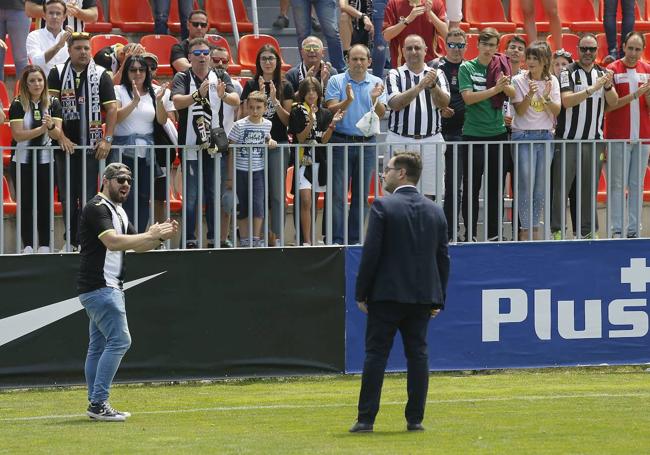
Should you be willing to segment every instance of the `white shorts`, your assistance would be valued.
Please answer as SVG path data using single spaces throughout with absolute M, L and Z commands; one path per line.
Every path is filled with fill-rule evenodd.
M 300 166 L 299 173 L 299 190 L 308 189 L 312 189 L 312 184 L 305 176 L 305 166 Z M 313 163 L 312 165 L 313 171 L 316 181 L 318 180 L 319 163 Z M 316 185 L 315 190 L 317 192 L 326 192 L 326 186 Z M 312 169 L 309 170 L 312 171 Z
M 415 139 L 388 132 L 386 139 L 387 143 L 396 145 L 390 146 L 384 156 L 384 166 L 386 166 L 394 153 L 402 151 L 421 153 L 423 170 L 419 185 L 423 194 L 430 195 L 437 195 L 439 190 L 444 195 L 444 154 L 446 147 L 444 139 L 440 133 L 424 139 Z

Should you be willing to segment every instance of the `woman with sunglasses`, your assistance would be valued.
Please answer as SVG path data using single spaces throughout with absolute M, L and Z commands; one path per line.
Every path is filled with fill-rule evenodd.
M 553 138 L 555 119 L 561 109 L 560 91 L 558 79 L 550 73 L 551 57 L 550 49 L 546 43 L 537 41 L 527 48 L 525 53 L 528 72 L 520 73 L 513 78 L 515 93 L 512 103 L 515 108 L 512 124 L 512 141 L 522 141 L 515 146 L 515 155 L 514 160 L 517 165 L 518 190 L 516 194 L 518 201 L 518 214 L 520 222 L 520 239 L 525 240 L 531 237 L 531 228 L 533 240 L 541 240 L 545 236 L 539 230 L 541 213 L 545 203 L 546 177 L 549 173 L 552 159 L 552 151 L 550 142 Z
M 50 189 L 52 185 L 49 176 L 49 170 L 53 156 L 51 147 L 52 141 L 60 138 L 62 121 L 61 106 L 59 100 L 49 96 L 46 76 L 41 68 L 35 65 L 28 65 L 21 75 L 19 93 L 12 103 L 9 110 L 10 125 L 13 139 L 11 145 L 16 148 L 12 151 L 11 174 L 20 198 L 21 235 L 24 246 L 23 253 L 32 253 L 36 248 L 39 253 L 50 253 Z M 36 193 L 36 208 L 37 220 L 33 219 L 33 197 Z M 38 247 L 34 242 L 34 233 L 37 233 Z M 36 181 L 33 180 L 34 168 L 36 173 Z M 36 153 L 33 147 L 38 147 Z
M 247 82 L 242 93 L 242 107 L 239 118 L 245 118 L 248 114 L 246 99 L 250 93 L 259 90 L 267 95 L 267 108 L 264 114 L 264 118 L 269 119 L 272 124 L 271 137 L 279 144 L 288 142 L 287 128 L 294 95 L 294 91 L 290 84 L 283 79 L 281 71 L 281 60 L 277 50 L 272 45 L 264 45 L 259 50 L 256 59 L 256 69 L 255 76 Z M 279 234 L 283 228 L 282 224 L 284 207 L 282 192 L 289 155 L 289 149 L 280 147 L 268 155 L 268 173 L 269 199 L 271 207 L 271 229 L 274 234 Z
M 150 197 L 151 167 L 154 166 L 154 175 L 161 170 L 156 167 L 153 149 L 147 146 L 154 146 L 154 121 L 163 126 L 167 120 L 167 110 L 162 99 L 168 84 L 159 87 L 152 84 L 150 69 L 143 55 L 130 55 L 124 62 L 120 85 L 115 86 L 116 99 L 118 104 L 117 121 L 113 143 L 114 147 L 108 158 L 108 163 L 121 162 L 133 169 L 136 188 L 132 188 L 131 195 L 124 203 L 124 208 L 139 233 L 145 232 L 150 216 Z M 137 219 L 135 208 L 137 200 Z

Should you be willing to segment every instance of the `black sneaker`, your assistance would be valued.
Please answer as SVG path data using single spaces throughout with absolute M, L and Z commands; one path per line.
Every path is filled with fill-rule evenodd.
M 124 421 L 132 415 L 128 412 L 120 412 L 112 408 L 108 402 L 104 402 L 98 404 L 90 403 L 87 409 L 87 414 L 90 418 L 94 420 L 107 421 Z
M 277 19 L 274 21 L 272 25 L 274 28 L 283 29 L 289 26 L 289 19 L 288 17 L 283 15 L 279 15 Z

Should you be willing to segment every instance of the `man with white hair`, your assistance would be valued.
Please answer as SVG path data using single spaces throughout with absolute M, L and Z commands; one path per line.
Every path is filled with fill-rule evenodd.
M 324 48 L 323 43 L 317 36 L 309 36 L 302 41 L 301 51 L 300 49 L 302 62 L 293 67 L 286 73 L 285 78 L 292 86 L 295 93 L 298 93 L 299 84 L 307 77 L 314 77 L 318 80 L 325 91 L 330 76 L 338 74 L 337 70 L 328 62 L 324 62 Z

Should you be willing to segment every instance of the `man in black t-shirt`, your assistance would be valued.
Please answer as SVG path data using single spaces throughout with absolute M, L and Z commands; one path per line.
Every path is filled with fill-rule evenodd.
M 89 405 L 86 413 L 91 419 L 106 421 L 124 421 L 131 414 L 114 410 L 108 402 L 109 390 L 122 358 L 130 346 L 131 340 L 126 315 L 124 294 L 122 288 L 124 273 L 124 253 L 127 249 L 142 252 L 156 248 L 178 232 L 178 224 L 175 220 L 152 224 L 146 233 L 137 234 L 122 205 L 129 195 L 133 181 L 130 169 L 120 162 L 107 165 L 103 175 L 101 192 L 88 202 L 83 210 L 80 229 L 81 249 L 81 259 L 78 281 L 79 299 L 90 320 L 90 337 L 85 366 Z
M 191 67 L 191 64 L 188 58 L 189 50 L 189 42 L 196 38 L 204 38 L 208 30 L 209 26 L 207 13 L 203 10 L 194 10 L 190 15 L 188 21 L 189 38 L 182 41 L 181 43 L 173 45 L 170 52 L 170 61 L 174 73 L 185 71 Z
M 58 142 L 63 150 L 57 151 L 55 156 L 59 194 L 65 210 L 70 209 L 70 237 L 67 237 L 74 246 L 78 245 L 78 224 L 79 210 L 89 198 L 96 194 L 99 169 L 99 161 L 106 158 L 110 152 L 114 129 L 117 121 L 117 108 L 113 83 L 109 74 L 92 60 L 89 33 L 73 33 L 67 43 L 70 58 L 63 64 L 56 65 L 48 74 L 48 85 L 50 94 L 61 100 L 64 137 Z M 70 200 L 66 202 L 66 151 L 70 156 Z M 82 149 L 73 150 L 76 145 L 86 147 Z M 105 122 L 105 133 L 101 124 Z M 85 153 L 85 168 L 83 157 Z

